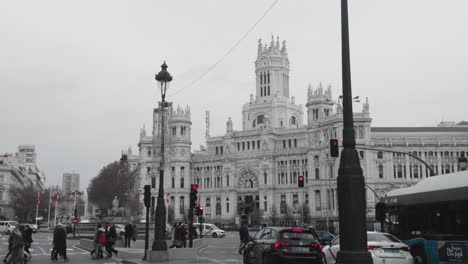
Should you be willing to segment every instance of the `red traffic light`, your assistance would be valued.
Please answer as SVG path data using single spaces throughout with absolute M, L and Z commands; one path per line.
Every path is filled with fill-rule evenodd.
M 198 185 L 196 184 L 192 184 L 192 190 L 197 191 L 198 187 Z
M 304 177 L 303 176 L 299 176 L 298 180 L 301 181 L 305 180 L 304 179 Z
M 199 210 L 202 211 L 203 211 L 204 207 L 203 209 L 203 206 L 199 206 Z
M 334 141 L 331 141 L 333 147 L 334 145 L 334 147 L 338 145 L 338 141 L 337 140 L 332 140 Z

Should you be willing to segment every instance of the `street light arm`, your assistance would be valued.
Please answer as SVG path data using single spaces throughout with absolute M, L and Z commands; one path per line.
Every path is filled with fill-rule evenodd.
M 375 151 L 379 151 L 392 153 L 396 153 L 410 156 L 416 159 L 425 165 L 430 172 L 432 174 L 429 176 L 435 176 L 436 174 L 432 168 L 423 160 L 415 155 L 409 153 L 398 151 L 389 150 L 383 149 L 370 148 L 366 147 L 356 146 L 356 149 L 370 150 Z

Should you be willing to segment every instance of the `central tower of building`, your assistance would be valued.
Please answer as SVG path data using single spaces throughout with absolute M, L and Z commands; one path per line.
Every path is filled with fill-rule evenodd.
M 261 38 L 258 43 L 258 50 L 257 59 L 255 62 L 256 86 L 256 95 L 251 94 L 249 103 L 244 104 L 243 111 L 243 130 L 248 130 L 260 128 L 296 128 L 302 126 L 302 118 L 303 114 L 301 105 L 295 105 L 295 98 L 289 96 L 289 60 L 285 40 L 280 47 L 279 37 L 278 36 L 275 43 L 273 36 L 269 47 L 266 43 L 263 47 Z

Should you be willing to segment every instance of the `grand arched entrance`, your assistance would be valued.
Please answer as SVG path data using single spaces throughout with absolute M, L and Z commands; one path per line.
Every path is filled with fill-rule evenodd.
M 258 181 L 258 173 L 251 168 L 243 168 L 238 172 L 239 178 L 238 176 L 237 201 L 237 214 L 239 215 L 241 223 L 254 224 L 260 224 L 261 214 L 259 204 Z

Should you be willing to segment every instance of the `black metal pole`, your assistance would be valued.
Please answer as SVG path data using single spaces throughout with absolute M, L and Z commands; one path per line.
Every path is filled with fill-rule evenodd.
M 189 248 L 192 248 L 193 246 L 193 216 L 194 218 L 193 212 L 194 208 L 192 207 L 190 207 L 189 212 L 189 229 L 188 227 L 189 233 Z
M 164 182 L 164 146 L 165 114 L 164 112 L 166 104 L 165 99 L 163 94 L 160 108 L 161 110 L 161 159 L 159 173 L 159 189 L 156 208 L 155 233 L 152 249 L 154 251 L 167 251 L 167 244 L 165 238 L 165 228 L 166 210 L 163 196 L 164 192 L 163 186 Z M 166 86 L 166 83 L 161 84 Z
M 149 214 L 150 208 L 148 207 L 146 207 L 146 214 L 145 231 L 145 250 L 143 260 L 145 260 L 147 259 L 147 255 L 149 240 Z
M 342 72 L 343 106 L 343 147 L 338 174 L 338 194 L 340 238 L 340 250 L 337 255 L 337 263 L 344 263 L 369 264 L 373 263 L 371 256 L 367 249 L 366 220 L 366 206 L 364 180 L 362 169 L 360 165 L 359 157 L 355 147 L 355 133 L 353 123 L 352 96 L 351 89 L 350 59 L 349 50 L 348 15 L 347 0 L 341 0 L 341 6 L 342 40 Z

